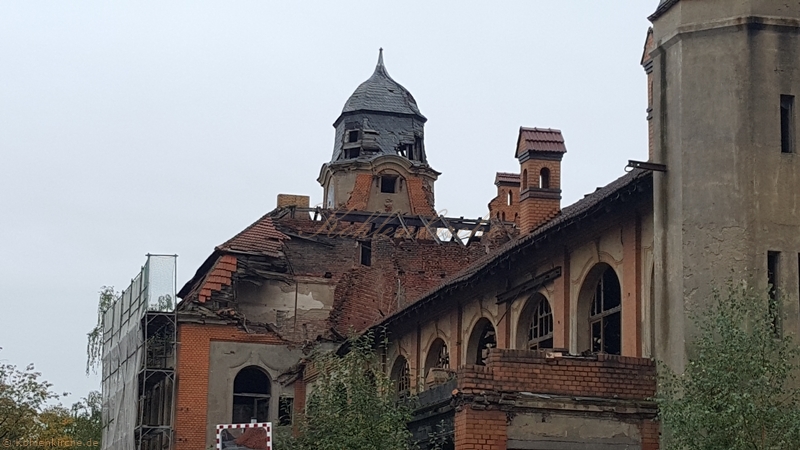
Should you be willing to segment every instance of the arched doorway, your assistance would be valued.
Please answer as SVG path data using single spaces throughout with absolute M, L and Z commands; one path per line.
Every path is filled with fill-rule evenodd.
M 601 263 L 592 268 L 586 278 L 580 292 L 579 302 L 578 331 L 579 351 L 599 352 L 617 355 L 621 354 L 621 287 L 618 276 L 612 267 L 605 263 Z
M 234 379 L 233 394 L 232 423 L 249 423 L 254 419 L 258 422 L 267 422 L 271 387 L 271 382 L 268 376 L 261 368 L 254 366 L 249 366 L 240 370 Z
M 523 309 L 518 322 L 516 346 L 517 349 L 523 349 L 534 350 L 548 348 L 553 348 L 553 314 L 549 302 L 545 296 L 539 293 L 531 295 Z
M 467 350 L 467 364 L 485 365 L 489 350 L 497 346 L 496 335 L 495 329 L 491 322 L 486 318 L 481 318 L 474 326 L 469 338 Z

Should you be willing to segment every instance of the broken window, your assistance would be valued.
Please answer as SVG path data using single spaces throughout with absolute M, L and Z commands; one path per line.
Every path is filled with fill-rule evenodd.
M 542 189 L 549 189 L 550 187 L 550 170 L 547 168 L 542 168 L 540 172 L 539 183 L 539 188 Z
M 411 144 L 400 144 L 397 149 L 398 154 L 403 157 L 405 157 L 412 160 L 414 159 L 413 145 Z
M 546 298 L 541 296 L 535 309 L 532 317 L 528 335 L 528 349 L 533 350 L 553 347 L 553 316 L 549 303 Z
M 348 159 L 355 159 L 359 157 L 360 155 L 360 148 L 350 148 L 345 150 L 345 158 Z
M 359 130 L 349 130 L 347 136 L 347 142 L 350 143 L 354 143 L 358 141 L 360 136 L 360 134 Z
M 269 378 L 263 370 L 255 366 L 251 366 L 241 369 L 234 380 L 233 393 L 233 406 L 232 423 L 250 423 L 254 420 L 257 422 L 268 422 L 268 411 L 270 396 L 270 382 Z
M 621 290 L 619 281 L 613 269 L 608 267 L 603 273 L 596 285 L 589 318 L 591 341 L 591 351 L 618 355 L 621 354 Z
M 399 356 L 395 362 L 392 371 L 391 379 L 396 385 L 396 391 L 399 397 L 407 397 L 410 393 L 410 383 L 411 381 L 409 365 L 405 357 Z
M 279 410 L 278 425 L 281 426 L 292 425 L 293 405 L 293 397 L 279 397 Z
M 381 193 L 396 193 L 398 177 L 391 175 L 381 175 Z
M 437 368 L 444 369 L 449 368 L 449 351 L 443 339 L 437 337 L 430 346 L 426 359 L 425 365 L 426 373 L 431 369 Z
M 371 246 L 371 241 L 360 241 L 360 261 L 361 265 L 367 266 L 371 266 L 372 251 Z
M 773 322 L 773 330 L 777 336 L 780 332 L 779 327 L 779 299 L 778 290 L 779 282 L 778 278 L 779 268 L 779 252 L 769 251 L 767 257 L 767 272 L 768 284 L 769 306 L 769 312 Z
M 497 346 L 495 329 L 490 321 L 486 318 L 482 318 L 476 323 L 470 336 L 468 346 L 467 361 L 474 361 L 475 364 L 484 365 L 491 349 Z
M 788 95 L 781 95 L 780 100 L 781 141 L 781 153 L 794 153 L 795 137 L 794 96 Z

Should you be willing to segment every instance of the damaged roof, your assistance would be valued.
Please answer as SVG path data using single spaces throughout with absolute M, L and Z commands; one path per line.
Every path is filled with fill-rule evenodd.
M 254 254 L 262 254 L 278 258 L 282 256 L 282 241 L 290 238 L 278 230 L 269 214 L 266 214 L 229 240 L 217 247 L 217 249 L 224 251 L 249 253 Z
M 419 110 L 415 100 L 409 91 L 390 77 L 383 62 L 382 48 L 380 49 L 378 62 L 372 76 L 358 87 L 347 101 L 341 114 L 358 111 L 373 111 L 412 115 L 418 116 L 424 120 L 426 119 Z
M 520 127 L 520 130 L 517 145 L 517 157 L 529 151 L 540 152 L 549 152 L 566 153 L 566 148 L 563 136 L 560 130 L 547 128 L 530 128 Z
M 379 323 L 370 328 L 374 329 L 388 325 L 413 310 L 425 307 L 433 303 L 447 291 L 463 286 L 505 261 L 523 249 L 532 245 L 548 234 L 580 220 L 590 214 L 602 210 L 603 205 L 610 201 L 616 200 L 627 193 L 638 190 L 647 186 L 652 190 L 652 171 L 639 169 L 634 170 L 561 210 L 557 216 L 534 230 L 529 235 L 511 241 L 467 267 L 461 272 L 423 295 L 407 307 L 388 316 Z

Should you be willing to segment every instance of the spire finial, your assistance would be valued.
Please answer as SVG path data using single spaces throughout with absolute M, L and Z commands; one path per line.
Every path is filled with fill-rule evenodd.
M 380 67 L 380 66 L 384 66 L 383 57 L 383 47 L 379 48 L 379 57 L 377 65 Z

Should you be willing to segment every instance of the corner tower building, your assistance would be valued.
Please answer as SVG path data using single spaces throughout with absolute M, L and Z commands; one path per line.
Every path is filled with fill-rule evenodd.
M 712 285 L 724 289 L 728 280 L 746 280 L 764 289 L 768 283 L 777 287 L 779 305 L 785 318 L 780 327 L 782 333 L 798 333 L 798 254 L 800 250 L 800 164 L 796 136 L 800 122 L 795 101 L 800 92 L 800 2 L 767 0 L 662 0 L 653 17 L 653 114 L 654 162 L 664 164 L 667 171 L 654 173 L 655 273 L 655 356 L 681 372 L 696 336 L 689 315 L 690 310 L 704 307 L 710 300 Z
M 405 214 L 434 215 L 434 184 L 439 174 L 428 165 L 424 139 L 424 125 L 427 120 L 422 114 L 410 92 L 390 77 L 384 64 L 381 50 L 376 68 L 371 77 L 359 86 L 347 101 L 340 115 L 333 125 L 336 131 L 332 159 L 322 167 L 318 180 L 324 190 L 325 207 L 331 209 L 345 209 L 372 212 L 388 212 Z

